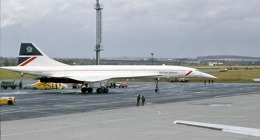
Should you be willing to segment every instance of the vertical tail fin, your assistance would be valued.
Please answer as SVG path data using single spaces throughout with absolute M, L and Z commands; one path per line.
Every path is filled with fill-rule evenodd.
M 19 56 L 18 62 L 18 66 L 66 66 L 66 64 L 61 63 L 50 58 L 45 54 L 38 48 L 33 44 L 31 43 L 21 43 L 20 51 Z

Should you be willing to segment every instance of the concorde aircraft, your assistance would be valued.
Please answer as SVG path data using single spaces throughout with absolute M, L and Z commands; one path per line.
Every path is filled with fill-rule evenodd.
M 181 78 L 192 78 L 196 77 L 207 78 L 217 78 L 213 76 L 206 73 L 201 72 L 196 69 L 187 67 L 177 66 L 155 65 L 68 65 L 54 60 L 50 58 L 37 47 L 32 43 L 21 43 L 20 51 L 19 56 L 18 62 L 18 66 L 14 66 L 2 67 L 1 68 L 13 71 L 19 72 L 22 74 L 30 74 L 40 76 L 40 81 L 43 82 L 71 83 L 82 83 L 89 86 L 84 86 L 81 90 L 84 94 L 85 92 L 92 93 L 93 91 L 93 86 L 88 85 L 97 85 L 95 83 L 103 83 L 107 82 L 110 78 L 135 78 L 139 77 L 156 78 L 156 85 L 155 92 L 158 92 L 158 84 L 159 78 L 168 78 L 172 77 Z M 108 89 L 100 84 L 96 91 L 98 93 L 109 93 Z

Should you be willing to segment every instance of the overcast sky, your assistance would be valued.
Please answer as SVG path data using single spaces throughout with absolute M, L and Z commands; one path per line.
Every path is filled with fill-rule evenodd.
M 193 58 L 198 56 L 213 55 L 236 55 L 260 57 L 260 0 L 99 0 L 103 6 L 102 15 L 103 28 L 102 33 L 103 36 L 102 45 L 104 49 L 101 53 L 101 57 L 151 57 L 151 52 L 154 52 L 154 57 L 167 58 L 181 58 L 186 57 Z M 1 0 L 1 56 L 8 57 L 14 57 L 18 56 L 20 45 L 23 42 L 32 42 L 40 48 L 51 57 L 62 58 L 86 58 L 95 57 L 95 24 L 96 12 L 94 9 L 95 0 Z

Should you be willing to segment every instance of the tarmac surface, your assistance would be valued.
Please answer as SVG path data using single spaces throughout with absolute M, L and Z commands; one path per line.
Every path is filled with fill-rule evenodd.
M 48 90 L 44 91 L 36 90 L 0 90 L 0 96 L 16 96 L 16 104 L 12 106 L 5 105 L 1 106 L 1 124 L 2 140 L 11 140 L 16 139 L 23 140 L 38 139 L 61 140 L 67 139 L 70 140 L 75 139 L 79 140 L 92 139 L 111 139 L 115 140 L 130 139 L 209 139 L 259 139 L 255 137 L 229 133 L 173 124 L 174 120 L 183 120 L 245 127 L 260 128 L 260 84 L 215 83 L 212 85 L 204 85 L 204 83 L 159 83 L 160 93 L 154 93 L 155 83 L 129 83 L 129 88 L 125 89 L 110 89 L 110 93 L 106 94 L 80 94 L 79 90 L 68 89 L 62 90 Z M 145 106 L 136 107 L 136 98 L 139 94 L 146 97 Z

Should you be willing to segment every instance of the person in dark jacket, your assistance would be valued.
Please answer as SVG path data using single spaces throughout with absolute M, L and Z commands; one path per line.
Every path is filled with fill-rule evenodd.
M 136 106 L 139 106 L 140 98 L 140 93 L 137 97 L 137 102 Z
M 20 81 L 19 85 L 19 89 L 22 89 L 22 81 Z
M 143 95 L 142 97 L 142 106 L 144 106 L 145 101 L 145 97 Z

